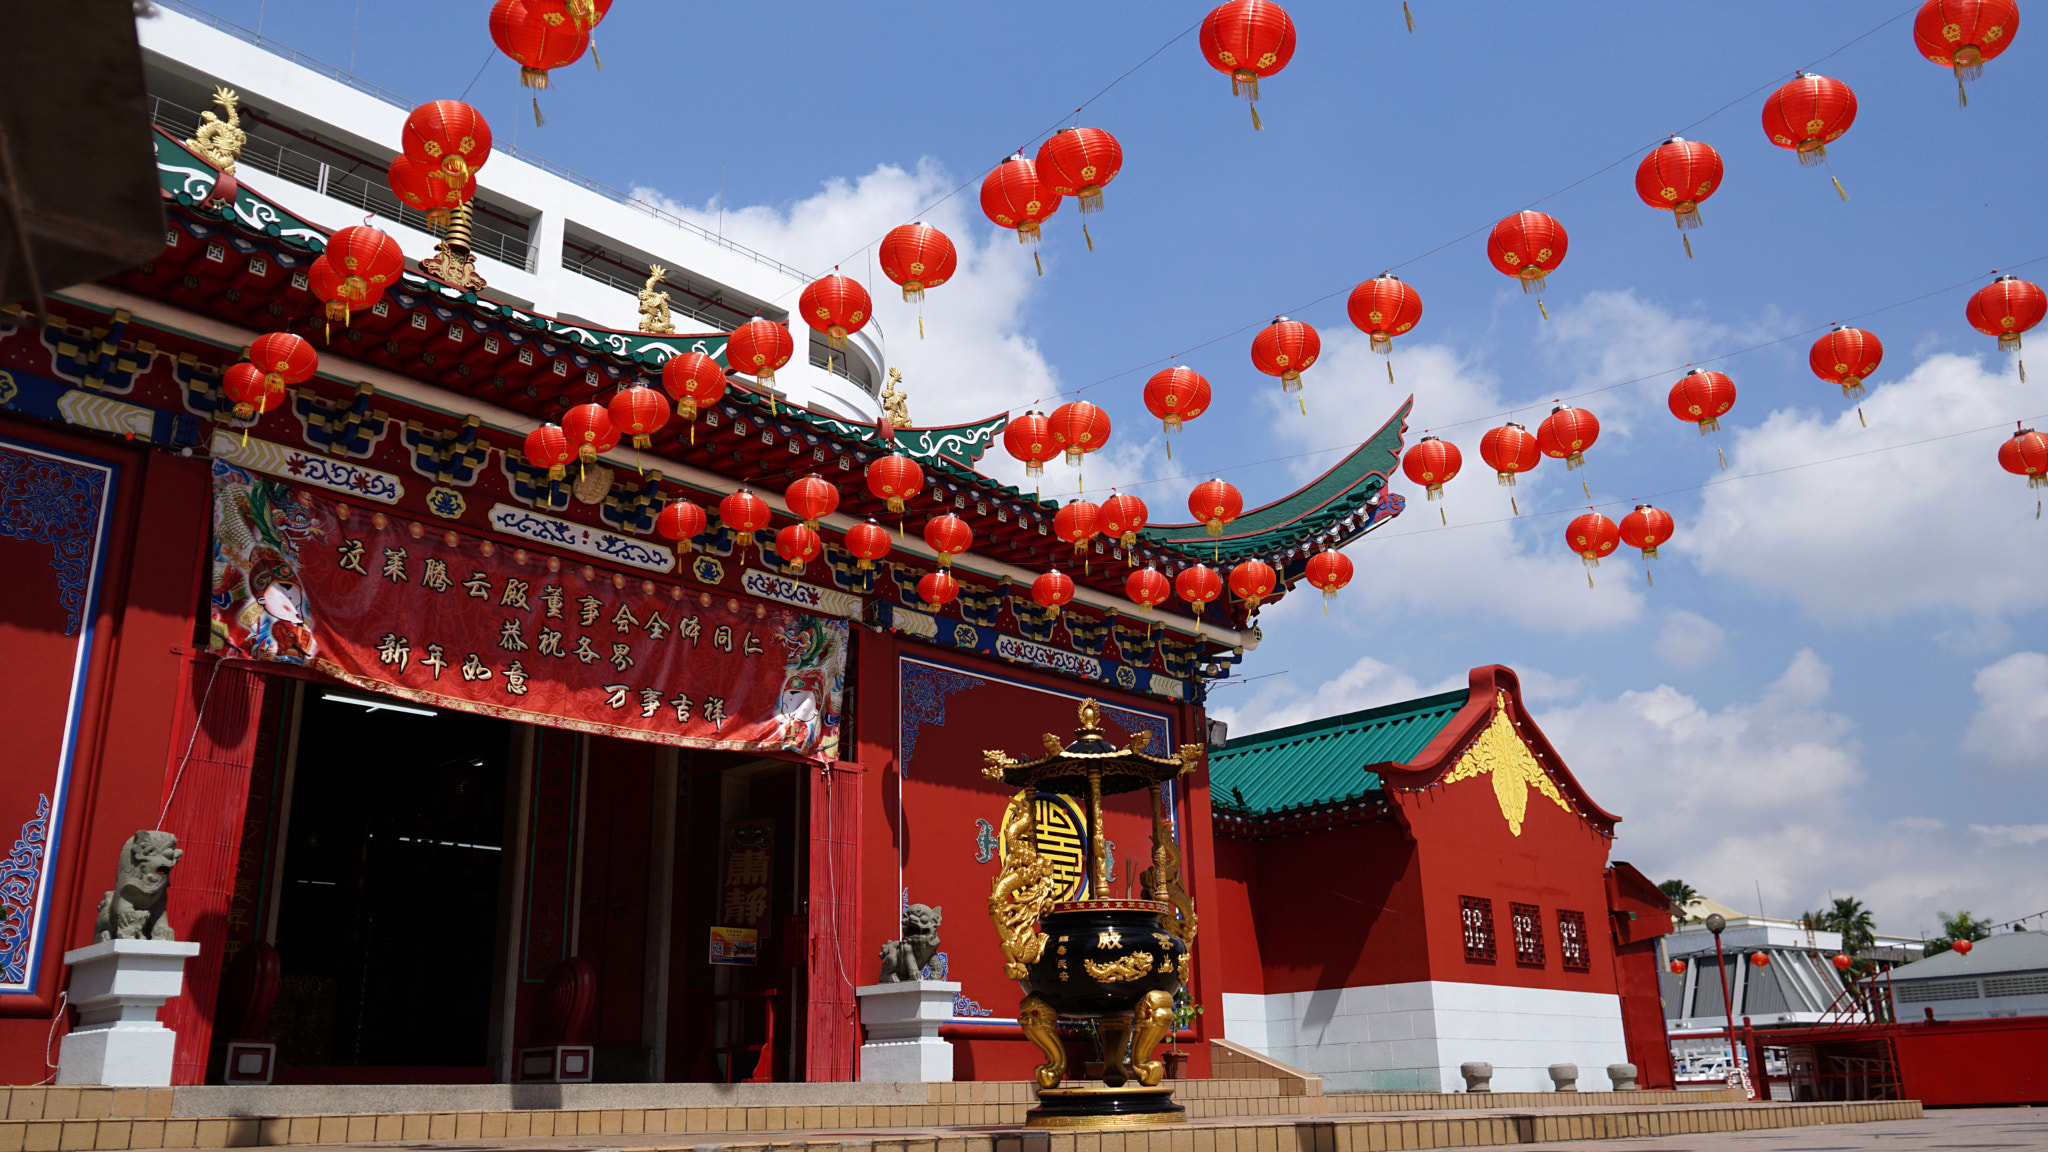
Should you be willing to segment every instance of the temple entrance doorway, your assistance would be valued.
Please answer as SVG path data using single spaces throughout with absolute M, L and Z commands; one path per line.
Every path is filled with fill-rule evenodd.
M 363 692 L 308 686 L 302 695 L 277 897 L 275 940 L 283 971 L 270 1029 L 278 1041 L 278 1082 L 487 1082 L 492 1078 L 489 1053 L 505 852 L 508 770 L 522 726 L 489 717 L 425 707 Z

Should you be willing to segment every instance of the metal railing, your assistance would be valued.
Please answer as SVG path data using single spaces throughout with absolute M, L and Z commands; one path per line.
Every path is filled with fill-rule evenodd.
M 701 239 L 745 257 L 804 283 L 816 278 L 646 201 L 619 191 L 513 145 L 501 142 L 494 148 L 606 198 L 638 210 Z M 316 73 L 407 111 L 418 104 L 354 76 L 345 70 L 316 59 L 182 0 L 155 0 L 164 7 L 289 60 Z
M 644 278 L 637 280 L 609 269 L 594 259 L 578 261 L 574 252 L 565 246 L 562 263 L 564 268 L 637 297 L 644 284 Z M 679 300 L 672 291 L 670 303 L 671 312 L 680 316 L 687 316 L 721 331 L 730 331 L 737 325 L 729 316 L 721 317 L 686 300 Z
M 362 209 L 428 232 L 434 231 L 424 214 L 400 202 L 384 182 L 334 166 L 245 128 L 246 141 L 237 162 Z M 471 248 L 475 253 L 528 272 L 535 271 L 535 247 L 527 240 L 475 219 L 472 224 Z M 192 137 L 200 122 L 199 113 L 158 96 L 151 96 L 151 121 L 182 140 Z

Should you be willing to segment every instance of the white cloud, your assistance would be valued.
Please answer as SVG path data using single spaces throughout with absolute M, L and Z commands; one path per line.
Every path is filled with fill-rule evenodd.
M 1298 688 L 1284 676 L 1277 676 L 1254 689 L 1249 698 L 1225 702 L 1224 697 L 1245 691 L 1239 688 L 1217 689 L 1208 714 L 1228 723 L 1235 737 L 1452 690 L 1467 683 L 1463 674 L 1426 688 L 1406 672 L 1366 655 L 1333 678 L 1308 691 Z
M 1822 902 L 1829 892 L 1860 897 L 1875 911 L 1880 930 L 1908 934 L 1937 929 L 1936 909 L 1972 908 L 1993 916 L 2048 906 L 2048 826 L 1956 827 L 1925 817 L 1896 819 L 1864 811 L 1866 771 L 1850 720 L 1825 707 L 1831 691 L 1832 670 L 1811 651 L 1802 650 L 1757 698 L 1712 709 L 1666 685 L 1539 711 L 1539 724 L 1598 803 L 1623 816 L 1613 853 L 1657 879 L 1681 877 L 1706 894 L 1740 909 L 1752 908 L 1760 885 L 1766 914 L 1785 918 Z
M 2048 767 L 2048 655 L 2032 651 L 2015 653 L 1978 671 L 1973 684 L 1980 703 L 1965 736 L 1965 747 L 1995 764 L 2014 769 Z
M 1707 488 L 1697 529 L 1679 533 L 1671 546 L 1711 574 L 1735 577 L 1783 596 L 1824 622 L 1883 621 L 1912 610 L 1945 609 L 1995 616 L 2048 604 L 2048 583 L 2038 579 L 2039 548 L 2032 521 L 2034 500 L 2017 481 L 1997 468 L 1995 454 L 2018 400 L 2017 380 L 2010 373 L 1992 374 L 1975 357 L 1932 355 L 1904 376 L 1877 385 L 1860 403 L 1870 427 L 1861 426 L 1853 404 L 1832 401 L 1817 381 L 1805 407 L 1780 409 L 1760 418 L 1753 407 L 1725 420 L 1730 477 L 1879 449 L 1979 427 L 1989 430 Z
M 1717 658 L 1723 652 L 1725 632 L 1719 625 L 1697 614 L 1682 609 L 1670 611 L 1656 643 L 1656 654 L 1667 664 L 1680 668 L 1693 668 Z

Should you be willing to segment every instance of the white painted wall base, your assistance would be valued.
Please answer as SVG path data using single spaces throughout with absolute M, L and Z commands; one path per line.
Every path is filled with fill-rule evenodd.
M 1460 1063 L 1483 1060 L 1494 1065 L 1494 1091 L 1550 1091 L 1549 1065 L 1568 1062 L 1595 1069 L 1628 1061 L 1618 995 L 1452 982 L 1429 981 L 1266 995 L 1223 993 L 1225 1037 L 1323 1078 L 1325 1092 L 1392 1091 L 1463 1091 Z
M 953 1048 L 937 1031 L 953 1017 L 954 996 L 963 986 L 956 981 L 919 980 L 857 987 L 856 993 L 867 1038 L 859 1052 L 861 1082 L 950 1082 L 954 1079 Z

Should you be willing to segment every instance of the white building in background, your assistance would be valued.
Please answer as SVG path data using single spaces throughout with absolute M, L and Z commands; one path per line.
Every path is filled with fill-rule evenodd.
M 1938 1020 L 1964 1020 L 2000 1017 L 2048 1015 L 2048 932 L 2013 932 L 1976 941 L 1969 955 L 1948 951 L 1896 968 L 1891 978 L 1896 1018 L 1905 1023 L 1931 1015 Z
M 663 267 L 677 334 L 705 333 L 708 352 L 717 353 L 725 334 L 757 314 L 788 324 L 800 290 L 815 277 L 649 204 L 514 148 L 501 125 L 491 158 L 479 174 L 472 245 L 487 298 L 591 328 L 634 331 L 638 323 L 636 295 L 654 263 Z M 241 125 L 249 138 L 238 163 L 238 178 L 295 215 L 329 228 L 360 222 L 365 213 L 400 242 L 411 262 L 432 254 L 439 239 L 389 192 L 385 171 L 397 154 L 404 118 L 418 102 L 458 96 L 458 91 L 424 91 L 401 98 L 225 21 L 172 0 L 138 23 L 153 121 L 182 140 L 193 134 L 218 85 L 239 93 Z M 841 417 L 865 421 L 877 418 L 884 361 L 880 325 L 872 321 L 837 353 L 799 320 L 791 326 L 800 350 L 770 389 L 786 400 Z

